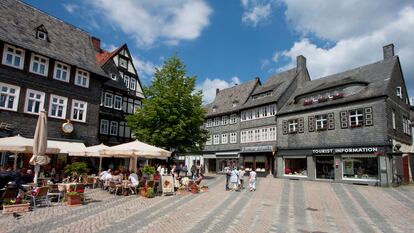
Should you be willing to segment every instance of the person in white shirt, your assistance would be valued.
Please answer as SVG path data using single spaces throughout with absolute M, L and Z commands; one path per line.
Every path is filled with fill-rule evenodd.
M 239 190 L 242 190 L 244 187 L 244 178 L 245 170 L 244 172 L 243 167 L 240 167 L 239 172 Z
M 133 172 L 129 175 L 128 179 L 130 182 L 130 187 L 134 187 L 138 186 L 139 183 L 137 174 L 134 172 Z
M 249 185 L 250 191 L 256 191 L 256 174 L 255 169 L 252 169 L 252 171 L 250 171 L 249 176 Z
M 111 169 L 106 170 L 108 171 L 102 171 L 99 176 L 99 178 L 101 181 L 105 181 L 108 174 L 110 174 L 111 170 Z

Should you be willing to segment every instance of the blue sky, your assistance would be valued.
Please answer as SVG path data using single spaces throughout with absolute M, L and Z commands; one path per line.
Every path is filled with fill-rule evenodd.
M 396 52 L 400 57 L 409 94 L 414 97 L 414 2 L 409 0 L 368 0 L 364 1 L 350 0 L 346 1 L 306 0 L 287 1 L 281 0 L 229 0 L 225 1 L 187 0 L 90 0 L 60 1 L 46 0 L 42 1 L 24 0 L 29 4 L 80 28 L 101 39 L 102 46 L 109 51 L 126 42 L 134 57 L 134 62 L 144 85 L 150 84 L 155 67 L 161 66 L 164 59 L 177 53 L 186 65 L 188 74 L 197 76 L 197 88 L 203 90 L 205 103 L 213 100 L 216 88 L 223 89 L 259 76 L 263 83 L 270 75 L 292 67 L 295 63 L 296 56 L 302 54 L 306 57 L 311 78 L 314 79 L 377 61 L 382 59 L 382 46 L 391 43 L 395 44 Z

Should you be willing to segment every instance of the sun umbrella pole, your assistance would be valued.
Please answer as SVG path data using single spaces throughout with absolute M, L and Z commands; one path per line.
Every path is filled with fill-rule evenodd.
M 17 169 L 17 161 L 18 153 L 16 152 L 14 156 L 13 170 L 16 171 Z
M 102 156 L 100 156 L 99 159 L 99 175 L 101 173 L 102 169 Z
M 38 177 L 40 170 L 40 166 L 39 164 L 35 164 L 34 167 L 34 173 L 35 173 L 34 177 L 34 181 L 33 181 L 36 187 L 37 187 L 37 183 Z

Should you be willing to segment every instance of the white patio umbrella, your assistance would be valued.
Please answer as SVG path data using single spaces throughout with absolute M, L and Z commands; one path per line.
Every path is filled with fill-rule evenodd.
M 110 147 L 103 144 L 100 144 L 98 145 L 87 147 L 84 149 L 83 150 L 71 151 L 68 152 L 69 156 L 89 157 L 99 157 L 99 172 L 101 172 L 102 168 L 102 158 L 105 155 L 103 155 L 98 152 L 105 149 L 109 149 Z M 109 156 L 105 156 L 106 157 L 111 157 Z
M 30 160 L 29 163 L 33 165 L 34 165 L 35 176 L 34 177 L 34 184 L 37 185 L 38 173 L 39 175 L 40 167 L 41 165 L 45 165 L 50 163 L 50 158 L 46 155 L 45 154 L 47 150 L 47 118 L 46 113 L 43 109 L 39 115 L 38 121 L 36 127 L 35 133 L 33 141 L 33 155 Z
M 17 166 L 17 154 L 20 153 L 33 153 L 33 144 L 34 140 L 30 138 L 26 138 L 20 135 L 10 137 L 0 138 L 0 151 L 5 152 L 11 152 L 16 154 L 14 157 L 14 170 L 16 170 Z M 55 147 L 51 147 L 47 148 L 46 153 L 51 154 L 55 154 L 59 153 L 60 149 Z
M 104 156 L 106 155 L 117 156 L 130 156 L 131 160 L 130 165 L 130 169 L 136 170 L 136 158 L 145 158 L 149 159 L 154 158 L 166 158 L 171 156 L 171 152 L 151 145 L 142 142 L 136 139 L 135 141 L 114 146 L 108 149 L 104 149 L 99 152 Z

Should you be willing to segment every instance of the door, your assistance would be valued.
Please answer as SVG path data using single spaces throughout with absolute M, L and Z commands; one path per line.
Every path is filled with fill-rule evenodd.
M 316 178 L 319 179 L 325 179 L 334 180 L 334 157 L 332 156 L 316 156 L 315 162 L 316 172 Z

